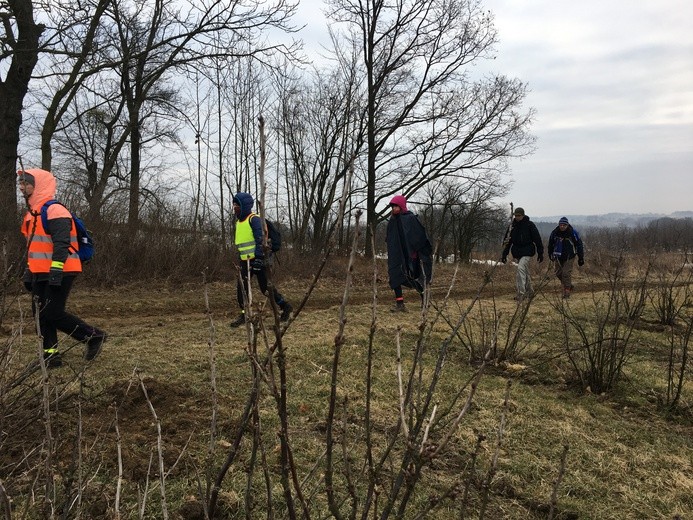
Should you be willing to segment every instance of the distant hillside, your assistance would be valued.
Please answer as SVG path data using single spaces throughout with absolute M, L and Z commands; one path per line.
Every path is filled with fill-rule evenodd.
M 555 226 L 560 218 L 566 216 L 575 227 L 580 227 L 584 228 L 591 227 L 634 227 L 646 224 L 654 220 L 666 217 L 679 219 L 688 218 L 693 218 L 693 211 L 678 211 L 668 214 L 657 214 L 651 213 L 645 214 L 623 213 L 609 213 L 600 215 L 558 215 L 556 216 L 530 217 L 535 223 L 549 223 Z

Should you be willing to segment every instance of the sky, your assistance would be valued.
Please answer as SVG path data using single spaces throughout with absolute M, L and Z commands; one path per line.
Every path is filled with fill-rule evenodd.
M 490 71 L 519 79 L 527 84 L 529 91 L 525 106 L 535 108 L 536 114 L 531 131 L 537 138 L 537 149 L 531 156 L 509 162 L 513 184 L 507 198 L 500 202 L 523 206 L 529 216 L 570 215 L 595 215 L 615 212 L 668 214 L 693 209 L 693 0 L 681 0 L 482 0 L 483 7 L 493 12 L 499 40 L 496 59 L 488 65 Z M 308 53 L 328 42 L 324 18 L 319 14 L 324 4 L 319 0 L 301 0 L 296 23 L 307 25 L 301 33 Z

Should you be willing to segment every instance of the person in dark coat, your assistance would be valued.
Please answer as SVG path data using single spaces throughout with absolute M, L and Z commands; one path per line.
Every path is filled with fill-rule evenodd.
M 573 289 L 572 278 L 572 273 L 575 257 L 578 256 L 578 266 L 584 266 L 584 248 L 583 243 L 577 231 L 571 226 L 567 217 L 562 217 L 559 221 L 558 225 L 551 233 L 548 244 L 548 252 L 549 258 L 554 265 L 554 271 L 557 277 L 561 282 L 563 290 L 563 298 L 569 298 Z
M 518 262 L 516 277 L 516 298 L 519 302 L 526 297 L 531 296 L 533 292 L 529 269 L 530 260 L 536 254 L 539 263 L 543 262 L 544 247 L 540 235 L 536 226 L 525 213 L 523 208 L 519 207 L 515 209 L 509 239 L 504 248 L 501 259 L 503 263 L 507 262 L 508 253 L 512 254 L 513 258 Z
M 395 295 L 395 304 L 391 310 L 395 312 L 406 312 L 402 287 L 415 288 L 422 296 L 426 285 L 430 284 L 432 276 L 432 246 L 424 227 L 416 215 L 407 209 L 406 197 L 400 195 L 393 197 L 389 204 L 392 212 L 387 227 L 386 239 L 388 258 L 388 266 L 389 284 Z

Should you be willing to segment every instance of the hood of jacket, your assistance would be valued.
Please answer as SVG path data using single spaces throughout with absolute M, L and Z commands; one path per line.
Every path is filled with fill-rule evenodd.
M 239 192 L 233 198 L 233 202 L 239 204 L 240 208 L 239 220 L 244 220 L 251 214 L 254 203 L 254 199 L 249 193 Z
M 389 204 L 391 205 L 395 205 L 400 207 L 403 213 L 407 211 L 407 202 L 405 197 L 401 195 L 395 195 L 391 200 Z
M 25 172 L 32 175 L 35 179 L 34 190 L 32 194 L 28 197 L 27 202 L 31 212 L 35 214 L 39 212 L 44 203 L 49 200 L 55 199 L 57 187 L 57 180 L 51 172 L 41 169 L 27 169 L 18 171 L 16 175 L 20 176 Z

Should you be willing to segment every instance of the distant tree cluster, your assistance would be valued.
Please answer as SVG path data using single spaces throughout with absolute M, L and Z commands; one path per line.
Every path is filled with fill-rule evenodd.
M 689 218 L 679 219 L 665 217 L 652 221 L 645 225 L 629 228 L 625 227 L 613 228 L 589 228 L 582 234 L 588 248 L 617 252 L 626 251 L 637 253 L 648 253 L 666 252 L 689 253 L 693 252 L 693 219 Z

